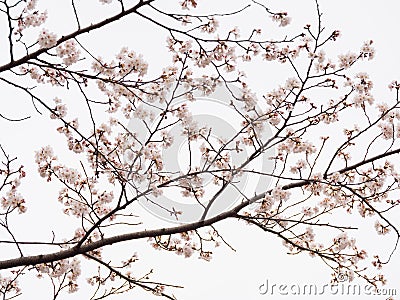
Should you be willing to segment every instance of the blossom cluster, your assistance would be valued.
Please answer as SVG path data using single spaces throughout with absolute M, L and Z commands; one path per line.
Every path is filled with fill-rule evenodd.
M 138 73 L 138 75 L 142 77 L 143 76 L 147 73 L 148 66 L 147 62 L 145 62 L 142 55 L 137 55 L 134 51 L 130 51 L 127 47 L 123 47 L 120 52 L 116 55 L 116 57 L 118 61 L 118 66 L 119 68 L 118 73 L 120 77 L 123 77 L 132 72 L 134 73 Z
M 347 233 L 342 233 L 333 239 L 335 245 L 334 250 L 337 251 L 341 251 L 347 248 L 349 248 L 354 247 L 355 243 L 355 239 L 349 239 L 347 235 Z
M 377 106 L 378 110 L 381 115 L 381 120 L 378 125 L 379 129 L 380 128 L 383 139 L 388 140 L 400 137 L 400 111 L 398 110 L 390 109 L 387 103 L 378 103 Z
M 141 81 L 143 76 L 147 73 L 148 65 L 142 55 L 123 47 L 117 55 L 116 54 L 117 61 L 113 60 L 106 62 L 100 56 L 93 61 L 91 68 L 99 79 L 97 81 L 97 85 L 100 91 L 104 93 L 109 98 L 109 112 L 115 113 L 122 107 L 124 114 L 127 118 L 129 118 L 133 109 L 132 103 L 137 99 L 142 99 L 145 97 L 150 101 L 163 99 L 164 95 L 165 95 L 161 85 L 153 82 L 149 83 L 143 87 L 143 90 L 139 88 L 137 89 L 127 88 L 132 82 Z M 123 98 L 127 98 L 129 101 L 123 108 L 122 103 Z
M 57 158 L 54 154 L 51 146 L 44 146 L 46 147 L 42 147 L 39 151 L 35 152 L 35 161 L 38 166 L 38 171 L 41 177 L 47 177 L 50 182 L 50 178 L 51 174 L 49 169 L 51 166 L 52 162 L 56 160 Z
M 382 224 L 378 221 L 376 221 L 374 226 L 376 230 L 379 235 L 384 235 L 389 233 L 390 232 L 390 228 L 387 224 L 386 226 Z
M 196 8 L 197 6 L 197 2 L 194 0 L 182 0 L 184 1 L 180 2 L 182 9 L 187 9 L 187 10 L 191 8 L 189 7 Z
M 18 23 L 18 26 L 14 34 L 18 35 L 16 34 L 22 35 L 23 31 L 27 28 L 32 27 L 37 27 L 43 24 L 47 19 L 48 15 L 47 16 L 47 11 L 41 12 L 35 9 L 37 5 L 37 0 L 31 0 L 27 1 L 24 2 L 27 2 L 26 6 L 22 11 L 20 15 L 17 19 Z
M 76 258 L 71 259 L 73 260 L 65 259 L 61 260 L 51 264 L 40 264 L 35 266 L 38 273 L 37 277 L 42 278 L 45 274 L 51 278 L 60 278 L 65 276 L 68 280 L 67 285 L 69 293 L 77 292 L 78 286 L 77 279 L 81 274 L 81 270 L 80 261 Z
M 348 52 L 347 54 L 343 54 L 339 55 L 339 67 L 342 68 L 347 69 L 356 61 L 358 57 L 357 54 L 356 54 L 352 52 Z
M 300 137 L 296 137 L 294 136 L 287 139 L 283 142 L 278 145 L 278 152 L 277 156 L 279 157 L 283 157 L 284 153 L 299 153 L 312 154 L 316 152 L 316 148 L 312 143 L 308 141 L 302 141 L 304 140 Z
M 48 15 L 47 16 L 47 11 L 40 13 L 36 11 L 34 11 L 34 12 L 23 15 L 18 19 L 18 28 L 16 32 L 14 33 L 20 33 L 25 29 L 29 27 L 37 27 L 42 25 L 47 19 Z
M 56 45 L 57 43 L 57 38 L 56 34 L 50 32 L 46 29 L 42 29 L 40 33 L 38 39 L 38 44 L 40 48 L 50 48 Z
M 65 104 L 62 104 L 62 100 L 57 97 L 53 99 L 56 104 L 55 108 L 53 109 L 53 113 L 51 113 L 50 118 L 53 119 L 60 119 L 64 118 L 67 114 L 67 108 Z
M 0 273 L 0 293 L 4 295 L 4 296 L 7 294 L 14 293 L 15 295 L 19 295 L 21 291 L 20 284 L 19 286 L 19 282 L 16 278 L 8 277 L 3 277 Z
M 339 55 L 339 67 L 345 69 L 347 69 L 357 61 L 357 59 L 362 58 L 368 58 L 368 60 L 370 60 L 374 58 L 375 54 L 375 49 L 372 47 L 373 41 L 371 40 L 369 41 L 364 42 L 363 46 L 361 47 L 360 54 L 358 55 L 352 52 L 348 52 L 347 54 L 343 54 Z
M 293 173 L 299 173 L 307 167 L 307 164 L 305 160 L 301 159 L 299 160 L 298 160 L 296 164 L 290 167 L 290 172 Z
M 26 66 L 22 66 L 21 65 L 20 70 L 23 74 L 29 74 L 32 79 L 41 84 L 49 83 L 53 86 L 61 86 L 66 82 L 67 78 L 66 73 L 65 71 L 57 70 L 50 68 L 41 68 L 34 66 L 24 67 Z
M 315 59 L 314 66 L 315 69 L 318 73 L 323 71 L 324 72 L 326 73 L 329 69 L 333 70 L 336 69 L 336 64 L 330 59 L 326 60 L 326 54 L 324 50 L 322 49 L 316 53 L 309 52 L 309 57 Z
M 25 213 L 27 209 L 25 205 L 25 200 L 20 193 L 17 192 L 16 186 L 12 186 L 10 190 L 6 192 L 5 196 L 3 196 L 1 200 L 1 204 L 3 209 L 9 211 L 14 209 L 17 208 L 19 213 Z
M 140 77 L 144 76 L 147 72 L 148 64 L 144 60 L 142 55 L 137 55 L 134 51 L 130 51 L 127 47 L 123 47 L 117 55 L 116 54 L 117 61 L 112 60 L 110 63 L 105 63 L 101 57 L 97 58 L 92 64 L 92 70 L 99 74 L 102 74 L 110 78 L 120 78 L 132 73 L 136 73 Z
M 277 204 L 282 205 L 281 201 L 288 201 L 290 197 L 291 193 L 289 191 L 285 190 L 282 189 L 282 186 L 278 185 L 270 192 L 265 193 L 265 195 L 261 202 L 261 204 L 257 207 L 255 211 L 259 214 L 263 214 L 265 213 L 268 215 L 274 205 L 274 204 L 279 203 Z
M 197 248 L 197 244 L 191 241 L 191 234 L 186 233 L 182 233 L 182 234 L 173 237 L 167 241 L 166 242 L 157 240 L 151 243 L 153 247 L 154 248 L 160 250 L 163 248 L 169 251 L 172 251 L 179 255 L 183 255 L 186 259 L 192 256 L 194 252 Z M 150 239 L 151 242 L 154 239 Z
M 80 49 L 77 49 L 77 45 L 75 41 L 73 40 L 69 40 L 64 43 L 58 46 L 56 49 L 57 56 L 63 58 L 63 61 L 65 65 L 69 66 L 78 61 L 80 53 Z
M 192 195 L 193 195 L 197 198 L 200 198 L 204 196 L 205 190 L 203 186 L 204 182 L 204 180 L 201 176 L 197 175 L 196 175 L 188 177 L 184 178 L 183 178 L 179 180 L 179 186 L 182 190 L 181 193 L 183 197 L 188 197 Z M 199 169 L 195 169 L 194 172 L 199 171 Z
M 349 78 L 347 78 L 347 80 L 345 84 L 346 86 L 350 86 L 355 90 L 356 94 L 353 99 L 353 104 L 354 102 L 355 107 L 361 107 L 365 106 L 365 102 L 371 105 L 373 104 L 374 100 L 373 96 L 371 95 L 371 91 L 373 87 L 373 83 L 370 79 L 368 74 L 364 72 L 360 72 L 362 73 L 357 73 L 353 81 Z
M 204 237 L 199 232 L 196 236 L 193 231 L 188 232 L 182 232 L 182 233 L 167 237 L 167 240 L 162 237 L 149 238 L 148 242 L 149 241 L 154 249 L 161 250 L 166 250 L 188 258 L 192 257 L 197 251 L 199 255 L 198 258 L 208 261 L 212 260 L 212 252 L 203 250 L 204 242 L 209 241 L 213 241 L 216 247 L 219 246 L 219 242 L 217 240 L 218 234 L 214 231 L 208 231 Z M 195 241 L 195 236 L 199 240 L 200 244 Z
M 291 20 L 291 19 L 286 12 L 282 12 L 280 13 L 276 13 L 271 16 L 272 20 L 279 23 L 279 26 L 284 27 L 290 24 Z
M 57 163 L 57 157 L 53 155 L 52 147 L 48 146 L 42 148 L 36 152 L 35 159 L 38 166 L 39 173 L 42 177 L 46 177 L 49 182 L 54 175 L 59 180 L 67 186 L 60 190 L 58 199 L 64 206 L 64 213 L 73 215 L 80 218 L 93 210 L 98 216 L 103 216 L 107 214 L 111 211 L 111 207 L 108 205 L 114 200 L 114 195 L 112 191 L 105 191 L 99 192 L 97 186 L 98 182 L 95 177 L 86 177 L 79 173 L 77 169 L 58 164 Z M 89 192 L 90 196 L 85 197 L 85 192 Z M 112 221 L 113 217 L 110 218 Z
M 2 178 L 2 183 L 0 187 L 0 191 L 3 192 L 8 186 L 8 190 L 6 191 L 4 196 L 1 196 L 1 205 L 4 210 L 8 213 L 16 209 L 17 209 L 20 214 L 26 212 L 27 208 L 25 204 L 25 200 L 23 196 L 18 192 L 18 188 L 20 184 L 21 179 L 25 177 L 26 174 L 22 166 L 15 170 L 12 169 L 11 162 L 9 161 L 6 163 L 3 162 L 6 167 L 5 169 L 0 169 L 0 176 L 4 178 Z
M 400 88 L 400 84 L 399 82 L 395 80 L 396 81 L 392 81 L 388 86 L 391 91 L 393 88 L 397 90 L 399 90 Z
M 213 17 L 211 17 L 208 22 L 201 27 L 201 30 L 204 32 L 210 33 L 214 33 L 217 29 L 219 25 L 219 22 Z

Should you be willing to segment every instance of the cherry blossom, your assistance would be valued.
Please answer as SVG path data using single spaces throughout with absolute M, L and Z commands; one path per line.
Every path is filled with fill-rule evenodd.
M 38 39 L 38 43 L 41 49 L 42 48 L 50 48 L 56 45 L 57 43 L 57 39 L 55 34 L 54 33 L 50 33 L 47 29 L 43 29 L 40 33 Z
M 23 217 L 34 203 L 24 189 L 25 169 L 1 147 L 0 186 L 0 227 L 6 237 L 3 242 L 13 245 L 14 256 L 0 261 L 0 269 L 11 269 L 0 276 L 1 294 L 10 299 L 22 292 L 18 279 L 31 272 L 50 281 L 56 298 L 64 292 L 79 294 L 83 285 L 93 289 L 92 298 L 101 298 L 129 292 L 137 287 L 156 295 L 172 299 L 174 285 L 152 278 L 152 270 L 144 275 L 135 265 L 140 255 L 134 252 L 115 257 L 124 242 L 142 242 L 151 251 L 164 251 L 188 261 L 194 258 L 208 262 L 220 255 L 216 247 L 234 248 L 218 230 L 219 223 L 232 219 L 280 239 L 291 255 L 307 253 L 332 271 L 332 283 L 338 283 L 340 273 L 352 280 L 358 278 L 377 286 L 387 279 L 375 271 L 390 263 L 371 252 L 358 247 L 362 242 L 349 237 L 354 228 L 351 220 L 343 225 L 337 216 L 371 218 L 374 224 L 364 222 L 366 230 L 387 237 L 400 238 L 395 220 L 390 215 L 399 205 L 400 173 L 397 169 L 400 133 L 399 82 L 394 80 L 385 88 L 389 96 L 382 100 L 374 93 L 380 88 L 366 63 L 376 55 L 372 40 L 365 41 L 359 49 L 337 49 L 335 42 L 342 36 L 338 30 L 328 31 L 320 5 L 316 0 L 316 22 L 298 26 L 295 21 L 282 37 L 276 36 L 256 17 L 252 29 L 239 28 L 234 20 L 251 14 L 254 7 L 280 27 L 292 24 L 288 12 L 276 11 L 255 1 L 232 12 L 215 12 L 206 7 L 194 13 L 202 3 L 192 0 L 177 1 L 166 10 L 160 1 L 126 1 L 98 0 L 102 4 L 112 4 L 105 17 L 98 14 L 99 2 L 84 19 L 77 0 L 70 3 L 74 27 L 54 33 L 44 28 L 35 33 L 48 19 L 47 11 L 38 10 L 36 1 L 30 0 L 3 10 L 9 33 L 4 41 L 7 62 L 2 66 L 2 82 L 32 104 L 32 115 L 38 114 L 61 141 L 51 139 L 48 146 L 36 146 L 34 155 L 21 160 L 33 161 L 42 180 L 41 192 L 56 191 L 53 201 L 59 207 L 60 215 L 72 221 L 65 236 L 51 230 L 47 240 L 38 242 L 43 248 L 43 254 L 31 256 L 33 246 L 9 225 Z M 138 20 L 146 21 L 146 39 L 138 41 L 115 33 L 112 46 L 105 38 L 104 47 L 115 47 L 117 53 L 111 54 L 90 45 L 92 34 L 106 28 L 113 34 L 116 22 L 126 22 L 126 29 Z M 175 222 L 170 226 L 160 225 L 138 208 L 139 203 L 147 209 L 157 208 L 160 219 Z M 269 72 L 271 66 L 288 73 L 284 80 L 274 73 L 258 78 L 260 86 L 255 85 L 253 70 Z M 235 116 L 229 136 L 225 136 L 225 127 L 202 121 L 211 115 L 229 124 L 231 114 Z M 166 55 L 165 65 L 155 64 L 144 46 L 154 43 L 154 54 Z M 224 109 L 215 109 L 201 103 L 205 99 L 217 97 Z M 27 119 L 15 120 L 0 113 L 5 122 L 25 124 Z M 252 188 L 249 182 L 257 177 L 264 183 Z M 212 215 L 226 200 L 233 202 Z M 184 221 L 192 212 L 196 212 L 196 220 Z M 160 39 L 154 34 L 157 29 L 164 34 Z M 37 140 L 49 140 L 48 136 L 38 136 Z M 199 113 L 196 109 L 199 105 L 205 110 Z M 178 149 L 187 148 L 185 156 Z
M 280 12 L 282 13 L 277 13 L 272 15 L 271 17 L 274 21 L 279 23 L 279 26 L 284 27 L 291 23 L 291 18 L 289 16 L 288 17 L 286 12 Z
M 80 51 L 77 47 L 76 42 L 72 40 L 68 40 L 63 44 L 59 45 L 56 49 L 57 55 L 62 58 L 63 58 L 63 62 L 68 66 L 73 64 L 77 62 L 79 58 Z

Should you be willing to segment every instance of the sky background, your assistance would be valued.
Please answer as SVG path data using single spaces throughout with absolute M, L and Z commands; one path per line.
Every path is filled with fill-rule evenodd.
M 155 251 L 144 241 L 127 242 L 118 247 L 118 255 L 137 251 L 140 259 L 136 269 L 144 271 L 154 269 L 153 279 L 186 287 L 173 292 L 178 299 L 289 299 L 290 296 L 283 297 L 259 294 L 259 287 L 267 281 L 271 284 L 316 284 L 322 287 L 330 278 L 331 270 L 322 263 L 306 254 L 288 256 L 280 240 L 257 229 L 229 219 L 216 226 L 224 238 L 235 248 L 236 252 L 223 245 L 215 250 L 212 261 L 208 263 L 194 256 L 188 259 L 169 253 Z M 13 220 L 19 236 L 49 239 L 51 235 L 49 225 L 57 232 L 63 232 L 69 226 L 69 219 L 59 214 L 62 206 L 56 201 L 57 189 L 51 186 L 46 186 L 36 173 L 33 163 L 33 152 L 42 146 L 53 143 L 63 148 L 64 141 L 49 124 L 48 117 L 35 114 L 29 101 L 14 91 L 2 86 L 3 112 L 16 117 L 31 113 L 32 119 L 22 123 L 10 123 L 0 120 L 1 131 L 0 142 L 8 152 L 21 158 L 26 166 L 29 177 L 23 182 L 22 191 L 28 199 L 29 216 Z M 331 52 L 337 54 L 346 53 L 350 50 L 357 52 L 364 41 L 373 39 L 377 57 L 372 61 L 359 64 L 358 69 L 367 71 L 373 79 L 375 97 L 383 100 L 393 96 L 386 87 L 393 79 L 400 79 L 400 66 L 398 33 L 399 23 L 398 18 L 399 2 L 391 0 L 385 1 L 336 1 L 320 0 L 320 7 L 323 14 L 323 23 L 329 32 L 338 28 L 343 33 Z M 146 22 L 129 19 L 84 37 L 93 49 L 105 56 L 112 56 L 125 44 L 139 53 L 143 53 L 150 66 L 150 72 L 155 71 L 161 65 L 169 65 L 169 54 L 160 50 L 165 40 L 163 33 L 156 31 Z M 276 10 L 287 11 L 292 18 L 291 25 L 282 29 L 266 20 L 264 25 L 272 36 L 280 36 L 286 32 L 297 32 L 306 24 L 314 25 L 316 21 L 315 3 L 311 0 L 265 1 L 266 5 Z M 254 90 L 261 93 L 284 82 L 288 76 L 283 67 L 277 68 L 255 66 L 248 69 L 248 78 Z M 372 221 L 338 216 L 345 222 L 360 222 L 352 226 L 362 225 L 367 229 L 358 235 L 362 247 L 371 249 L 370 254 L 385 247 L 390 251 L 394 241 L 375 235 Z M 62 14 L 63 9 L 69 7 L 69 1 L 59 1 L 41 0 L 40 7 L 48 9 L 49 17 L 46 27 L 55 32 L 68 32 L 68 20 Z M 18 299 L 50 299 L 48 282 L 39 281 L 27 276 L 25 280 L 20 280 L 26 292 Z M 384 269 L 388 279 L 388 288 L 397 288 L 397 294 L 400 294 L 399 268 L 400 264 L 400 251 L 393 256 L 392 264 Z M 231 11 L 245 1 L 199 1 L 199 10 L 212 7 L 215 12 Z M 245 14 L 236 25 L 240 28 L 265 22 Z M 83 284 L 79 293 L 71 296 L 63 294 L 59 299 L 86 299 L 87 290 Z M 128 298 L 147 300 L 155 297 L 138 289 Z M 86 0 L 85 4 L 81 2 L 84 18 L 91 15 L 89 2 L 97 2 L 92 0 Z M 107 7 L 95 4 L 100 14 L 107 14 Z M 3 248 L 0 253 L 13 253 L 11 248 Z M 340 296 L 341 299 L 359 299 L 363 296 L 350 297 Z M 71 164 L 76 164 L 73 157 L 66 153 L 64 157 L 71 159 Z M 164 1 L 165 7 L 177 1 Z M 370 296 L 371 299 L 387 299 L 383 297 Z M 115 251 L 112 245 L 104 251 Z M 296 300 L 310 298 L 297 296 Z M 128 299 L 124 295 L 117 299 Z

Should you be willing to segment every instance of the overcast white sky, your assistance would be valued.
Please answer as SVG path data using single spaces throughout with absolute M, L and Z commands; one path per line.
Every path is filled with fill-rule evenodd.
M 154 251 L 143 241 L 127 243 L 118 249 L 127 253 L 137 250 L 140 258 L 138 269 L 143 270 L 153 268 L 155 272 L 153 279 L 184 286 L 183 290 L 176 290 L 175 294 L 178 299 L 202 300 L 207 299 L 286 299 L 293 298 L 259 294 L 259 286 L 268 280 L 272 284 L 324 284 L 329 280 L 331 271 L 318 259 L 312 259 L 308 255 L 288 256 L 280 240 L 236 221 L 227 221 L 217 225 L 224 237 L 237 251 L 233 252 L 224 246 L 217 248 L 210 263 L 198 259 L 194 257 L 187 259 L 173 254 Z M 339 29 L 343 35 L 332 50 L 338 53 L 345 53 L 349 50 L 357 51 L 365 40 L 373 39 L 376 50 L 376 59 L 368 63 L 361 64 L 359 68 L 369 72 L 374 81 L 375 85 L 374 93 L 376 98 L 384 99 L 391 96 L 387 88 L 390 81 L 400 78 L 400 66 L 398 32 L 399 27 L 398 14 L 400 7 L 399 2 L 394 0 L 380 1 L 364 0 L 338 1 L 320 0 L 320 6 L 323 14 L 323 21 L 328 30 Z M 165 39 L 147 26 L 122 22 L 113 29 L 105 28 L 92 47 L 105 55 L 115 53 L 128 42 L 129 47 L 144 54 L 150 64 L 160 65 L 169 56 L 158 51 Z M 36 172 L 33 163 L 33 151 L 44 145 L 51 143 L 64 143 L 63 139 L 49 127 L 47 118 L 33 115 L 32 119 L 24 124 L 10 124 L 0 119 L 1 132 L 0 142 L 9 152 L 23 159 L 28 171 Z M 49 239 L 50 235 L 49 224 L 61 232 L 64 227 L 68 227 L 68 219 L 57 215 L 52 217 L 48 212 L 62 209 L 56 199 L 56 190 L 37 190 L 40 179 L 35 177 L 23 185 L 23 192 L 32 200 L 28 205 L 32 218 L 30 224 L 14 224 L 21 227 L 18 231 L 25 237 L 32 235 L 38 238 Z M 316 21 L 315 5 L 313 0 L 271 0 L 264 2 L 270 7 L 280 10 L 287 10 L 292 18 L 292 23 L 288 30 L 295 31 L 308 23 L 314 25 Z M 249 70 L 249 78 L 252 82 L 256 91 L 263 91 L 265 85 L 276 86 L 288 77 L 285 72 L 269 74 L 264 70 L 255 68 Z M 62 1 L 40 0 L 40 7 L 48 7 L 49 17 L 48 28 L 57 28 L 67 31 L 61 11 L 63 5 L 69 5 L 70 1 Z M 32 112 L 32 107 L 16 94 L 5 89 L 2 93 L 4 110 L 12 114 L 18 112 L 23 113 Z M 49 285 L 30 279 L 24 283 L 28 291 L 18 299 L 52 299 Z M 400 263 L 400 252 L 396 251 L 390 266 L 384 270 L 388 278 L 388 288 L 396 288 L 400 295 L 399 269 Z M 377 250 L 385 246 L 388 250 L 392 244 L 373 234 L 369 235 L 364 232 L 360 238 L 364 238 L 362 246 Z M 215 7 L 215 12 L 220 12 L 224 9 L 231 10 L 231 5 L 246 1 L 230 1 L 226 0 L 210 1 L 199 0 L 199 6 Z M 154 297 L 138 289 L 129 299 L 154 299 Z M 64 295 L 59 299 L 85 299 L 85 288 L 83 285 L 79 295 Z M 260 22 L 248 16 L 248 20 L 242 19 L 243 24 L 234 24 L 240 26 Z M 270 26 L 271 35 L 282 33 L 282 29 Z M 373 232 L 373 223 L 364 221 L 359 225 L 366 225 Z M 371 296 L 371 299 L 385 299 L 385 297 L 377 297 Z M 88 10 L 83 13 L 88 16 L 92 13 Z M 297 296 L 296 300 L 310 298 Z M 351 299 L 344 296 L 335 296 L 344 299 Z M 150 34 L 155 34 L 153 39 L 148 38 Z M 97 2 L 94 0 L 83 0 L 89 2 Z M 128 299 L 126 295 L 119 299 Z

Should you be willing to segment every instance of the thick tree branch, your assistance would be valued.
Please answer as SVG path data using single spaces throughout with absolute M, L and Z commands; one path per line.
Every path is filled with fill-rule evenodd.
M 23 257 L 2 261 L 0 263 L 0 269 L 6 269 L 21 266 L 25 266 L 51 262 L 73 257 L 82 254 L 98 249 L 102 247 L 122 242 L 127 241 L 173 234 L 190 231 L 217 223 L 218 222 L 230 218 L 236 217 L 238 212 L 247 206 L 264 197 L 266 193 L 261 193 L 248 200 L 244 201 L 233 208 L 214 217 L 201 221 L 183 225 L 172 227 L 152 230 L 148 230 L 120 235 L 118 235 L 80 246 L 54 253 L 41 255 Z M 396 154 L 400 154 L 400 148 L 395 150 L 382 154 L 376 156 L 348 167 L 342 169 L 337 172 L 343 173 L 357 168 L 368 163 Z M 289 190 L 291 189 L 305 186 L 313 182 L 313 180 L 303 180 L 298 182 L 285 185 L 281 188 L 284 190 Z

